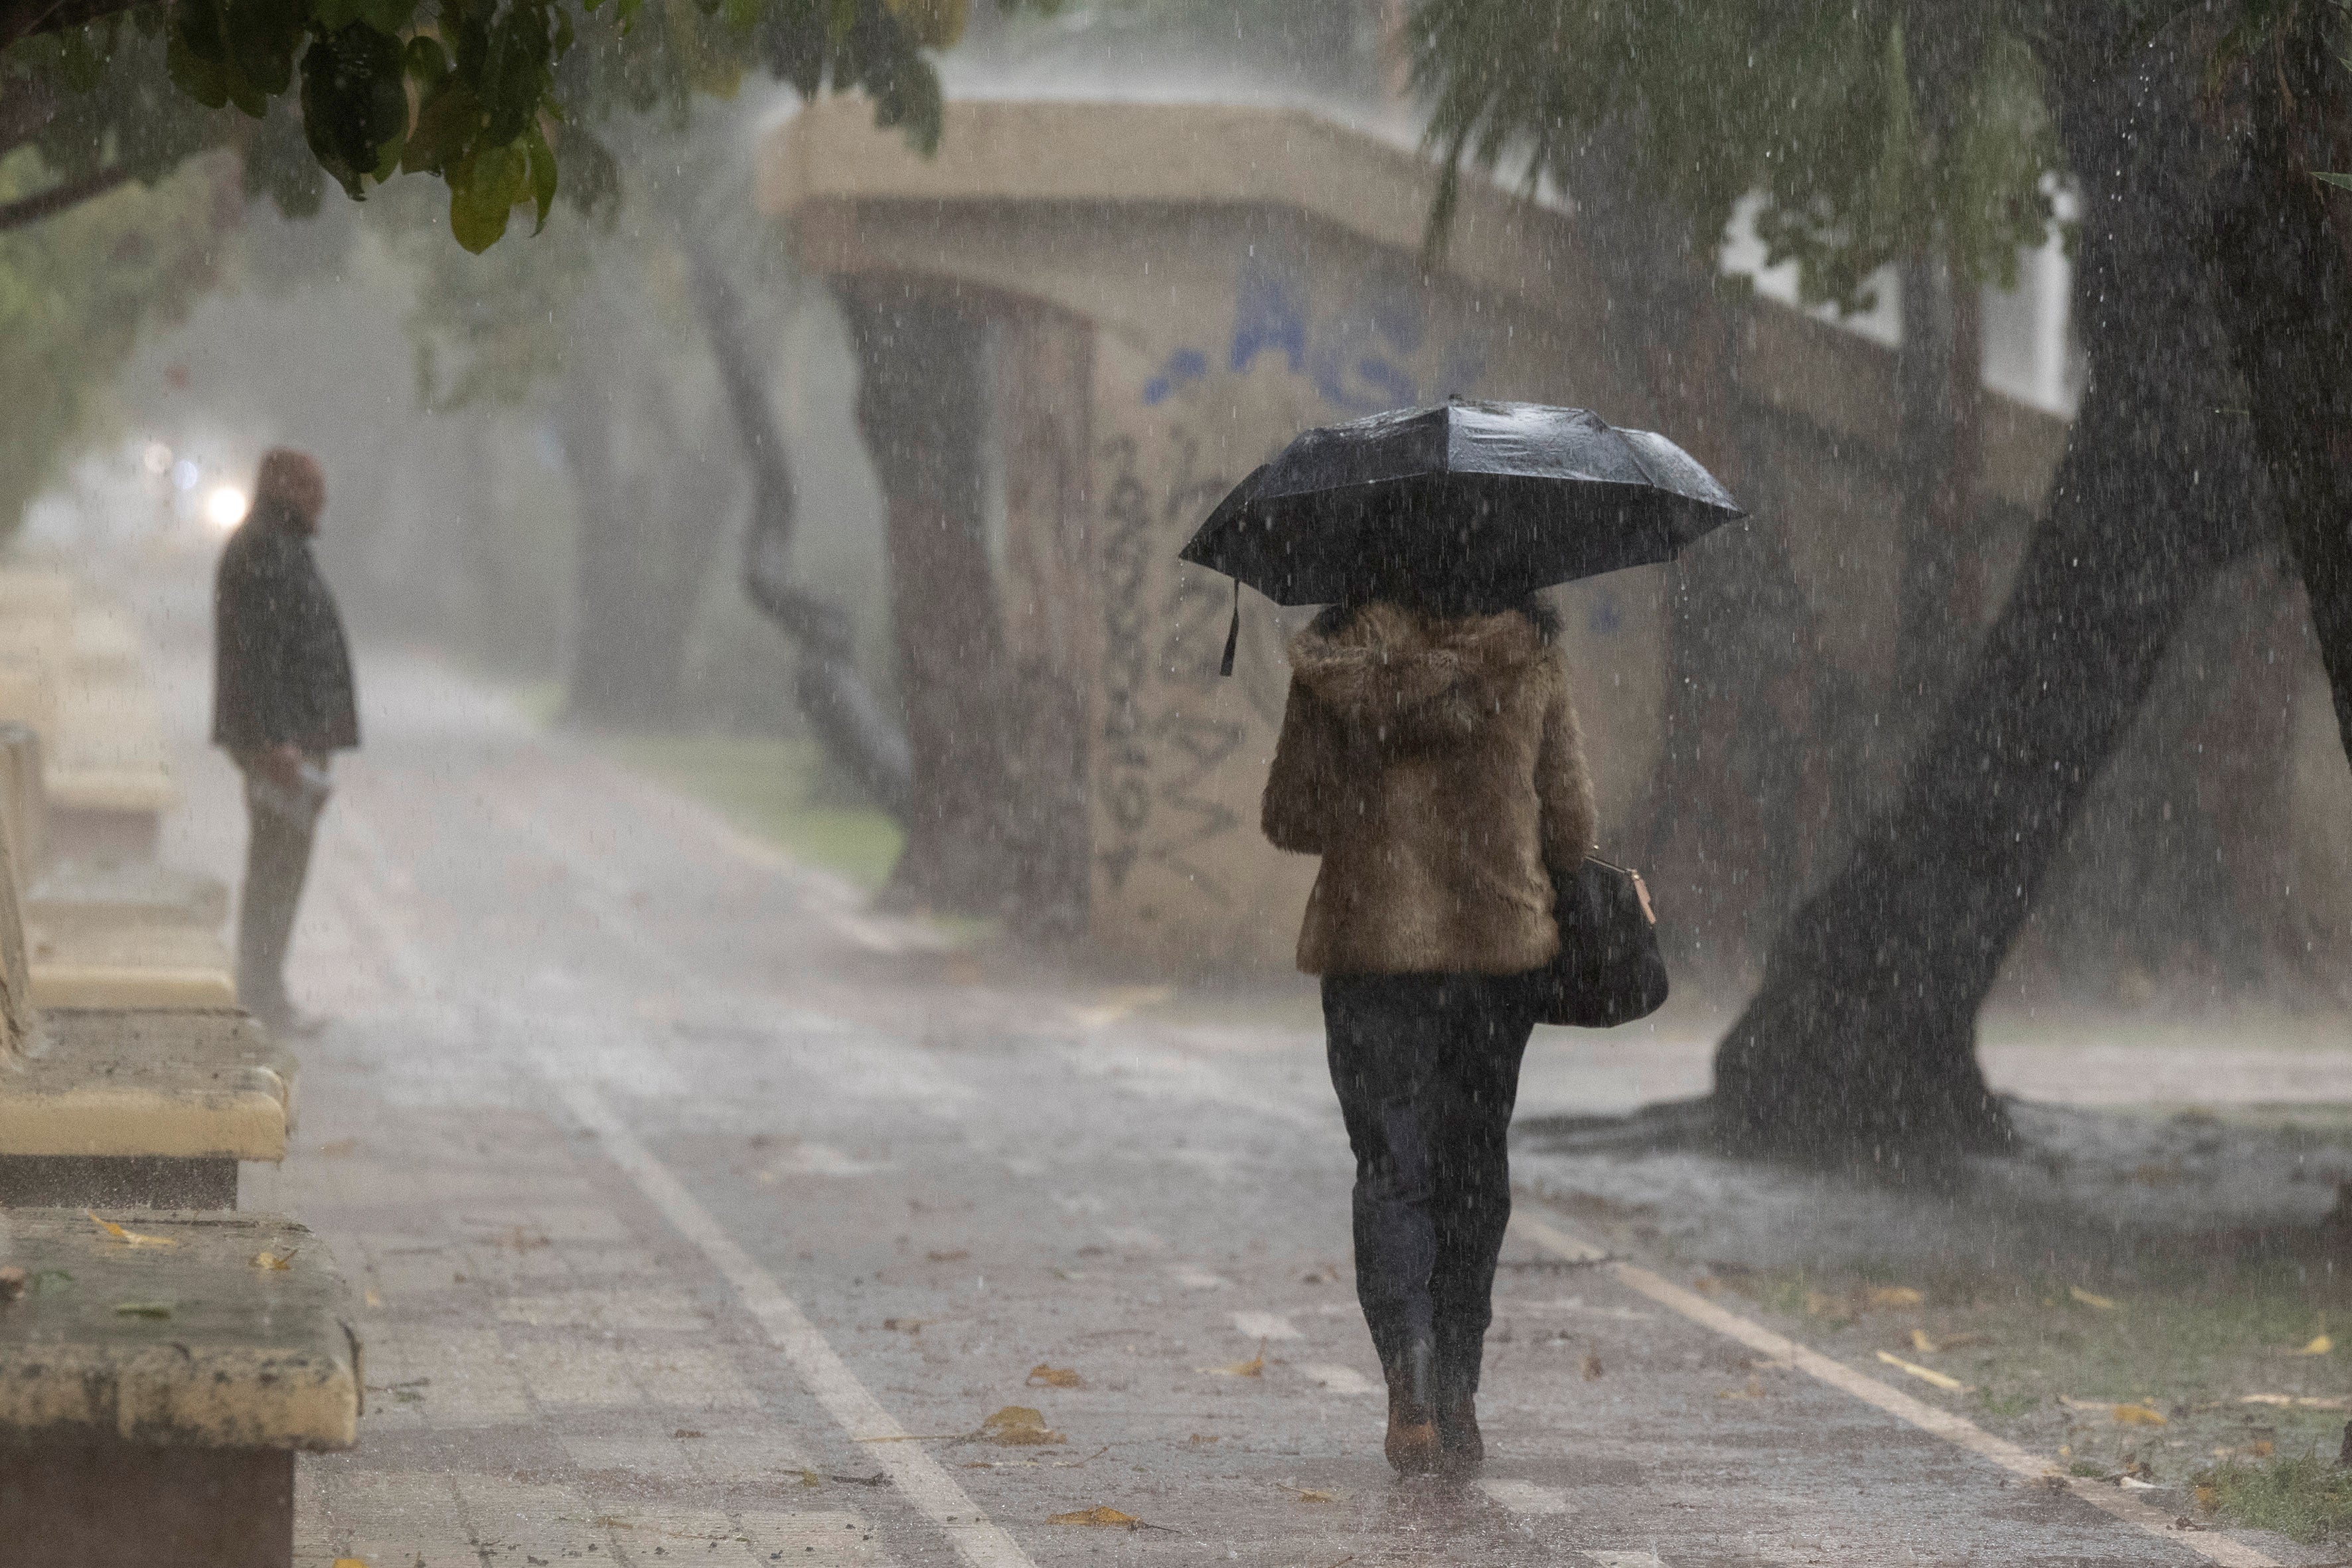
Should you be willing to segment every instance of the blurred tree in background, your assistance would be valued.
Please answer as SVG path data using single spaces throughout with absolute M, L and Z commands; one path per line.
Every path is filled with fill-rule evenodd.
M 1906 349 L 1946 363 L 1905 373 L 1906 562 L 1900 702 L 1922 699 L 1927 714 L 1900 797 L 1780 930 L 1761 987 L 1718 1051 L 1714 1126 L 1737 1147 L 1882 1163 L 2008 1142 L 2008 1124 L 1974 1060 L 1974 1019 L 2060 846 L 2200 588 L 2266 535 L 2281 479 L 2292 479 L 2284 510 L 2347 736 L 2352 734 L 2352 592 L 2342 435 L 2345 220 L 2310 175 L 2344 137 L 2344 79 L 2319 68 L 2344 48 L 2338 0 L 2253 0 L 2233 7 L 2137 0 L 1944 6 L 1898 0 L 1793 6 L 1743 0 L 1636 8 L 1592 0 L 1419 0 L 1410 26 L 1415 76 L 1450 182 L 1465 163 L 1557 183 L 1598 219 L 1643 227 L 1625 251 L 1685 261 L 1668 288 L 1629 279 L 1640 345 L 1705 457 L 1741 479 L 1722 405 L 1733 349 L 1717 258 L 1732 207 L 1751 191 L 1769 259 L 1796 261 L 1806 298 L 1854 304 L 1883 264 L 1953 291 L 2000 277 L 2047 228 L 2054 175 L 2080 186 L 2078 318 L 2090 380 L 2051 500 L 2008 599 L 1967 658 L 1950 578 L 1968 551 L 1952 472 L 1975 461 L 1951 365 L 1965 359 L 1906 298 Z M 1797 827 L 1802 771 L 1769 734 L 1819 735 L 1787 694 L 1803 681 L 1756 679 L 1740 627 L 1773 618 L 1780 564 L 1763 548 L 1735 584 L 1686 596 L 1676 634 L 1694 736 L 1731 726 L 1730 762 L 1696 813 L 1701 839 L 1765 843 Z M 2222 415 L 2253 399 L 2267 473 Z M 1668 777 L 1660 847 L 1672 858 L 1682 805 Z M 1793 898 L 1801 869 L 1786 856 L 1766 866 Z
M 0 518 L 14 521 L 50 477 L 58 456 L 105 414 L 115 374 L 134 349 L 142 330 L 178 320 L 220 279 L 242 208 L 234 165 L 208 158 L 156 191 L 122 190 L 82 202 L 37 228 L 0 233 Z M 22 165 L 0 161 L 0 202 L 21 187 Z

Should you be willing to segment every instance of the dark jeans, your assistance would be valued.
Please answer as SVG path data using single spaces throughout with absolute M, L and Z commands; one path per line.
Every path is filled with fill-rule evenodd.
M 1357 1163 L 1353 1217 L 1359 1300 L 1384 1366 L 1393 1366 L 1417 1339 L 1433 1342 L 1436 1391 L 1442 1399 L 1475 1394 L 1491 1307 L 1492 1285 L 1511 1206 L 1507 1139 L 1524 1052 L 1535 1020 L 1528 986 L 1517 977 L 1413 974 L 1326 977 L 1322 986 L 1329 1067 Z
M 287 815 L 265 805 L 247 789 L 249 834 L 245 875 L 238 908 L 237 982 L 240 1002 L 247 1010 L 267 1020 L 290 1012 L 282 975 L 311 851 L 317 820 Z

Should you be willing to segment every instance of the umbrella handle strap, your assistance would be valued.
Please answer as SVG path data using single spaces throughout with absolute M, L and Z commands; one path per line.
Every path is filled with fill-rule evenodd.
M 1224 647 L 1220 668 L 1220 678 L 1230 678 L 1234 671 L 1241 619 L 1241 584 L 1237 577 L 1234 584 L 1234 609 L 1227 639 Z

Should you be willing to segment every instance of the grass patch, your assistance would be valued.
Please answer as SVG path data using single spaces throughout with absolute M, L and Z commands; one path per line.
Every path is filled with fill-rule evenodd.
M 2229 1461 L 2200 1473 L 2196 1479 L 2198 1500 L 2228 1523 L 2272 1531 L 2305 1543 L 2344 1537 L 2352 1527 L 2352 1472 L 2314 1451 L 2256 1462 Z
M 1882 1268 L 1722 1269 L 1716 1280 L 1785 1322 L 1817 1348 L 1969 1416 L 2077 1475 L 2143 1474 L 2168 1485 L 2203 1484 L 2217 1460 L 2233 1466 L 2231 1486 L 2251 1486 L 2253 1468 L 2309 1448 L 2335 1455 L 2347 1414 L 2246 1397 L 2339 1395 L 2349 1347 L 2304 1355 L 2314 1336 L 2352 1324 L 2352 1274 L 2280 1258 L 2236 1260 L 2217 1268 L 2210 1258 L 2154 1256 L 2151 1248 L 2130 1275 L 2086 1265 L 2055 1271 L 1941 1268 L 1895 1274 Z M 1876 1359 L 1881 1351 L 1969 1384 L 1968 1394 L 1925 1391 Z M 2308 1481 L 2305 1471 L 2285 1471 L 2273 1488 Z M 2323 1469 L 2352 1505 L 2352 1483 Z
M 869 891 L 881 887 L 899 855 L 904 834 L 887 814 L 854 799 L 835 783 L 817 743 L 812 741 L 682 736 L 625 736 L 606 742 L 626 764 L 713 806 L 741 830 L 769 840 L 808 864 L 834 871 Z

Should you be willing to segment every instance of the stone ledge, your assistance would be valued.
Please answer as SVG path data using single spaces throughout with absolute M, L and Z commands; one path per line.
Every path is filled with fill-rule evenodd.
M 92 1011 L 61 1011 L 48 1018 L 38 1048 L 0 1077 L 0 1152 L 35 1155 L 205 1157 L 274 1162 L 284 1159 L 290 1096 L 289 1061 L 248 1018 L 225 1012 Z
M 92 1439 L 199 1447 L 336 1450 L 352 1447 L 363 1396 L 359 1343 L 345 1320 L 344 1290 L 322 1244 L 304 1226 L 277 1216 L 125 1211 L 106 1215 L 136 1233 L 172 1240 L 169 1247 L 134 1246 L 115 1238 L 78 1210 L 0 1211 L 0 1261 L 34 1274 L 63 1270 L 0 1309 L 0 1442 L 54 1444 Z M 166 1307 L 168 1318 L 118 1312 L 126 1302 Z M 264 1252 L 290 1258 L 284 1270 L 257 1267 L 254 1258 Z

